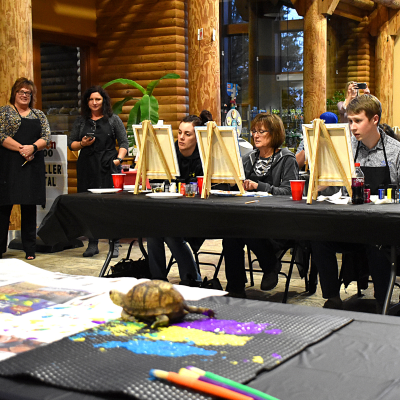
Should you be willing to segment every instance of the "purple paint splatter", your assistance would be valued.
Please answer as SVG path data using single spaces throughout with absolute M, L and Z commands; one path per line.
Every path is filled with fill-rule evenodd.
M 271 356 L 278 359 L 282 359 L 282 356 L 276 353 L 272 353 Z
M 233 320 L 226 320 L 209 319 L 205 320 L 201 320 L 186 322 L 178 323 L 174 325 L 189 329 L 197 329 L 199 330 L 217 333 L 223 333 L 237 335 L 250 335 L 259 334 L 263 332 L 270 324 L 264 323 L 257 324 L 253 322 L 240 322 Z M 271 334 L 278 334 L 282 332 L 277 330 L 272 330 L 275 331 L 279 331 Z M 272 331 L 264 331 L 269 334 Z
M 272 335 L 278 335 L 282 333 L 282 330 L 278 329 L 271 329 L 273 330 L 268 330 L 264 331 L 264 333 Z

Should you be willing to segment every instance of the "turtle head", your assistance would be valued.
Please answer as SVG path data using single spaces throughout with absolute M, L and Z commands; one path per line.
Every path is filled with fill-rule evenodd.
M 116 290 L 110 290 L 109 294 L 112 301 L 117 305 L 122 307 L 124 303 L 124 300 L 125 294 L 122 293 Z

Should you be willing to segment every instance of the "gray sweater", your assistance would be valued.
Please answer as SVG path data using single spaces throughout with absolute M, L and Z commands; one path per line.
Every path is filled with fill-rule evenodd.
M 298 165 L 295 156 L 291 151 L 286 148 L 282 148 L 279 152 L 275 154 L 274 161 L 271 167 L 272 172 L 268 172 L 265 176 L 259 177 L 261 176 L 256 177 L 253 167 L 259 153 L 258 149 L 254 150 L 243 157 L 243 165 L 246 179 L 250 179 L 258 183 L 258 191 L 265 191 L 275 195 L 291 195 L 290 180 L 299 180 Z M 270 174 L 272 174 L 272 184 L 267 183 L 267 179 Z

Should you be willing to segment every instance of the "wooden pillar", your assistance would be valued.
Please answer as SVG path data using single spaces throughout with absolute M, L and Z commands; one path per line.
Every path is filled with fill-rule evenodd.
M 33 78 L 33 59 L 32 36 L 32 23 L 31 0 L 0 0 L 0 7 L 2 15 L 0 21 L 0 105 L 8 104 L 11 88 L 13 84 L 18 77 L 25 76 L 29 78 Z
M 0 106 L 8 104 L 11 88 L 16 79 L 22 76 L 33 79 L 33 57 L 32 34 L 32 23 L 31 0 L 0 0 L 0 8 L 2 15 L 0 21 Z M 14 207 L 11 217 L 10 229 L 20 229 L 20 212 L 19 207 Z
M 381 122 L 386 123 L 391 126 L 393 122 L 393 74 L 394 40 L 389 31 L 389 17 L 387 8 L 383 8 L 381 11 L 381 17 L 383 18 L 383 22 L 380 26 L 376 44 L 376 95 L 382 104 L 382 113 Z
M 219 55 L 220 51 L 219 40 L 219 0 L 188 0 L 188 12 L 189 72 L 189 113 L 198 115 L 203 109 L 209 110 L 212 114 L 215 121 L 219 124 L 221 123 L 220 77 L 220 60 Z M 198 30 L 203 28 L 203 39 L 198 41 Z M 213 39 L 213 31 L 215 31 L 215 36 Z
M 306 5 L 306 12 L 304 18 L 304 117 L 305 124 L 318 117 L 322 113 L 326 111 L 326 68 L 327 46 L 327 22 L 325 17 L 318 12 L 318 0 L 307 0 Z

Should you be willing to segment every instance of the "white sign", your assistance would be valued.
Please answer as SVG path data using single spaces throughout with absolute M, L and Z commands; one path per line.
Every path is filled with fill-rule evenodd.
M 37 225 L 39 226 L 47 213 L 50 209 L 54 201 L 59 195 L 68 193 L 67 153 L 67 135 L 51 135 L 51 143 L 43 150 L 44 154 L 46 179 L 46 206 L 44 210 L 41 206 L 37 206 Z

